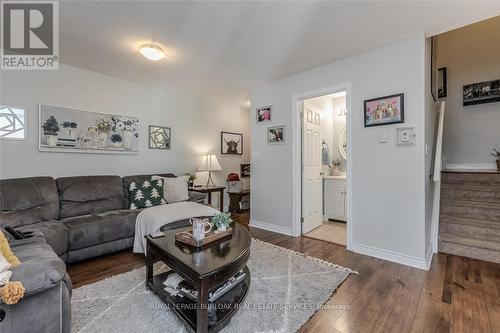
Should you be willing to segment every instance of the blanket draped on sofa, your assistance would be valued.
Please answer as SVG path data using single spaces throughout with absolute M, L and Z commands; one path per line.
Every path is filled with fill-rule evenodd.
M 145 236 L 159 231 L 164 225 L 178 221 L 185 220 L 193 217 L 212 216 L 220 211 L 208 206 L 193 202 L 180 202 L 169 204 L 156 206 L 144 209 L 139 214 L 136 220 L 133 253 L 145 253 L 146 243 Z

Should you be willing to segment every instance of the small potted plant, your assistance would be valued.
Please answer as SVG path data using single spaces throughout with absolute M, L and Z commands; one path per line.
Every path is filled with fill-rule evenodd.
M 190 187 L 191 189 L 194 185 L 194 182 L 197 178 L 196 174 L 194 173 L 187 172 L 186 171 L 185 176 L 188 176 L 188 181 L 187 181 L 189 189 Z
M 113 146 L 113 147 L 117 148 L 121 148 L 123 143 L 123 141 L 121 135 L 114 133 L 116 134 L 112 134 L 110 139 Z
M 78 126 L 76 122 L 64 121 L 62 124 L 62 126 L 66 134 L 65 133 L 65 137 L 71 139 L 75 139 L 76 135 L 76 129 Z
M 340 160 L 333 160 L 332 163 L 332 168 L 331 172 L 332 176 L 338 176 L 342 174 L 339 168 L 339 167 L 341 164 Z
M 229 226 L 232 222 L 232 220 L 229 213 L 216 213 L 211 220 L 212 227 L 216 229 L 215 231 L 216 233 L 226 231 Z
M 57 135 L 59 131 L 59 124 L 57 120 L 54 116 L 50 116 L 45 122 L 42 126 L 47 143 L 50 146 L 56 146 L 57 144 Z
M 500 171 L 500 151 L 496 150 L 498 149 L 493 148 L 493 152 L 490 154 L 496 158 L 497 170 Z

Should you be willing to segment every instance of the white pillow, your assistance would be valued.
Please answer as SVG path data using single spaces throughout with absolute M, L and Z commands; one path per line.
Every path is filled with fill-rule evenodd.
M 1 251 L 0 252 L 0 273 L 6 272 L 11 266 L 11 265 L 3 255 Z
M 6 271 L 1 273 L 0 274 L 0 287 L 8 283 L 12 274 L 12 272 L 10 271 Z
M 187 184 L 189 176 L 172 177 L 168 177 L 152 176 L 152 180 L 162 179 L 164 188 L 164 198 L 167 203 L 173 203 L 178 202 L 185 201 L 189 199 L 188 188 Z

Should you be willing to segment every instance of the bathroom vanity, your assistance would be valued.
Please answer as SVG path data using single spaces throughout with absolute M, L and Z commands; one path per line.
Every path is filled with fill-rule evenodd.
M 323 187 L 324 193 L 323 197 L 324 203 L 324 219 L 331 219 L 343 221 L 346 221 L 346 193 L 346 174 L 338 176 L 323 176 Z

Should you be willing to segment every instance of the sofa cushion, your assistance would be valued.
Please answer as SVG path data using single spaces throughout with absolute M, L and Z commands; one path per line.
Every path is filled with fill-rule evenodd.
M 130 204 L 128 208 L 132 210 L 160 205 L 162 204 L 166 204 L 164 197 L 163 179 L 168 179 L 163 177 L 162 179 L 152 180 L 151 179 L 138 182 L 131 182 L 129 188 L 129 198 Z
M 130 210 L 116 210 L 97 214 L 95 214 L 68 218 L 61 220 L 68 227 L 69 246 L 69 250 L 75 250 L 129 237 L 133 236 L 135 232 L 135 223 L 139 210 L 132 211 Z
M 33 177 L 29 178 L 6 179 L 0 180 L 0 226 L 14 226 L 33 223 L 38 221 L 53 220 L 59 218 L 59 201 L 56 184 L 53 178 L 49 177 Z
M 13 242 L 13 252 L 21 259 L 21 264 L 11 269 L 12 273 L 11 281 L 20 281 L 26 290 L 25 293 L 25 298 L 42 292 L 58 285 L 65 277 L 66 269 L 65 263 L 57 256 L 50 246 L 41 239 L 35 239 L 28 243 L 21 243 L 17 245 Z
M 58 256 L 60 256 L 67 252 L 68 248 L 68 230 L 65 224 L 59 221 L 46 221 L 15 228 L 24 232 L 41 232 L 46 240 L 46 241 L 53 249 Z
M 133 182 L 142 182 L 145 180 L 149 180 L 151 179 L 153 175 L 158 175 L 162 177 L 171 177 L 175 178 L 176 177 L 174 174 L 170 173 L 155 173 L 157 174 L 141 175 L 135 175 L 123 177 L 122 182 L 123 180 L 123 185 L 126 204 L 126 208 L 130 206 L 129 197 L 129 192 L 130 184 Z
M 118 176 L 82 176 L 80 177 L 63 177 L 56 180 L 60 201 L 60 218 L 78 216 L 103 212 L 113 210 L 125 209 L 125 201 L 122 184 L 122 179 Z

